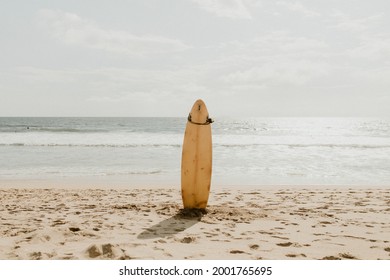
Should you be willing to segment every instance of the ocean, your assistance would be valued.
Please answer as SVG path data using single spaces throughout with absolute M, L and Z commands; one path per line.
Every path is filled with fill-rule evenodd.
M 113 186 L 180 186 L 181 149 L 186 122 L 186 118 L 11 118 L 1 117 L 0 122 L 0 186 L 13 181 L 28 181 L 86 182 Z M 311 185 L 382 186 L 390 186 L 390 120 L 355 118 L 268 118 L 218 119 L 212 124 L 213 142 L 213 166 L 212 185 L 221 186 Z

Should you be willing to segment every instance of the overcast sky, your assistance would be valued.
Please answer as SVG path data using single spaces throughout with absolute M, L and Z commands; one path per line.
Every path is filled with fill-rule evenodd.
M 238 116 L 285 117 L 317 116 L 322 117 L 390 117 L 390 1 L 362 0 L 287 1 L 269 0 L 113 0 L 11 1 L 0 0 L 0 116 L 186 116 L 196 99 L 203 98 L 212 117 Z

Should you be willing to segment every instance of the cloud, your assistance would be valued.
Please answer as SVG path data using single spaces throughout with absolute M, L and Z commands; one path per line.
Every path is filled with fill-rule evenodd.
M 251 48 L 256 49 L 260 48 L 263 53 L 266 49 L 274 54 L 281 53 L 295 53 L 299 52 L 301 55 L 306 56 L 309 52 L 314 51 L 318 52 L 324 50 L 322 49 L 327 48 L 327 44 L 323 41 L 317 39 L 305 37 L 294 36 L 282 31 L 276 32 L 270 32 L 261 37 L 255 38 L 251 43 Z
M 191 68 L 183 66 L 174 70 L 163 70 L 153 69 L 145 70 L 116 67 L 109 67 L 82 69 L 73 68 L 61 69 L 62 70 L 54 69 L 31 67 L 17 67 L 8 72 L 8 77 L 14 77 L 23 84 L 28 85 L 30 89 L 44 87 L 49 88 L 58 93 L 61 94 L 68 90 L 67 94 L 71 94 L 98 102 L 103 101 L 117 102 L 124 101 L 136 100 L 140 97 L 153 97 L 159 99 L 172 93 L 171 98 L 177 98 L 177 96 L 190 95 L 196 92 L 201 92 L 206 89 L 198 84 L 199 73 Z
M 275 59 L 268 61 L 260 66 L 255 66 L 251 68 L 233 73 L 230 74 L 225 77 L 225 81 L 236 84 L 252 85 L 275 86 L 279 86 L 285 84 L 296 85 L 298 86 L 303 85 L 315 78 L 329 74 L 329 65 L 323 61 L 315 61 L 295 59 L 289 59 L 289 60 L 278 58 L 280 59 Z
M 343 31 L 358 33 L 365 32 L 371 29 L 382 20 L 383 16 L 382 14 L 372 15 L 367 17 L 359 18 L 354 18 L 348 14 L 344 12 L 340 11 L 335 11 L 331 16 L 331 20 L 335 22 L 330 27 Z
M 219 64 L 220 81 L 231 87 L 233 86 L 240 89 L 263 89 L 288 85 L 303 86 L 320 77 L 326 76 L 330 73 L 331 65 L 328 61 L 329 46 L 323 41 L 305 37 L 297 37 L 284 32 L 272 32 L 245 43 L 236 42 L 230 45 L 224 45 L 220 53 L 229 53 L 229 56 L 224 59 L 220 58 Z
M 281 7 L 285 8 L 289 10 L 303 15 L 307 17 L 318 17 L 322 15 L 320 13 L 310 9 L 305 6 L 300 2 L 292 2 L 278 1 L 276 4 Z
M 361 59 L 373 61 L 377 60 L 378 61 L 386 61 L 386 59 L 390 57 L 390 36 L 377 36 L 371 35 L 361 40 L 358 45 L 352 48 L 347 50 L 346 52 L 351 58 L 356 59 Z
M 213 14 L 219 17 L 222 17 L 234 19 L 251 19 L 252 17 L 250 12 L 245 4 L 242 0 L 191 0 L 194 2 L 200 6 L 200 7 L 208 12 Z
M 387 62 L 390 56 L 390 36 L 386 27 L 387 23 L 384 14 L 380 13 L 362 16 L 354 16 L 342 11 L 334 11 L 329 20 L 330 28 L 334 32 L 341 34 L 348 38 L 347 42 L 343 44 L 343 48 L 338 51 L 343 57 L 344 64 L 349 66 L 351 75 L 353 74 L 360 82 L 367 81 L 372 81 L 374 76 L 378 78 L 374 79 L 376 83 L 387 84 L 389 79 L 380 74 L 383 73 L 388 74 L 389 66 Z
M 167 38 L 160 36 L 151 35 L 139 36 L 123 30 L 117 30 L 105 29 L 99 26 L 94 22 L 90 20 L 82 18 L 75 14 L 45 9 L 40 11 L 38 15 L 41 26 L 46 27 L 51 35 L 60 41 L 70 45 L 79 46 L 87 48 L 101 50 L 109 52 L 136 56 L 157 53 L 164 53 L 168 52 L 183 51 L 189 47 L 179 40 Z

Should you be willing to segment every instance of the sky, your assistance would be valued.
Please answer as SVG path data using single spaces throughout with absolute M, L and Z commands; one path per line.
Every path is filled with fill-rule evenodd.
M 390 117 L 390 0 L 317 0 L 115 0 L 74 0 L 42 1 L 0 0 L 0 116 L 136 116 L 175 117 L 186 116 L 196 99 L 204 99 L 211 117 Z

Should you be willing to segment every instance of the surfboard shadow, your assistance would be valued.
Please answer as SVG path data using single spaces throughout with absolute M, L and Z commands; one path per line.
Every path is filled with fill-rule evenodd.
M 139 239 L 145 239 L 162 238 L 172 236 L 185 230 L 189 228 L 199 222 L 201 218 L 191 217 L 184 217 L 179 213 L 154 225 L 146 229 L 136 237 Z

